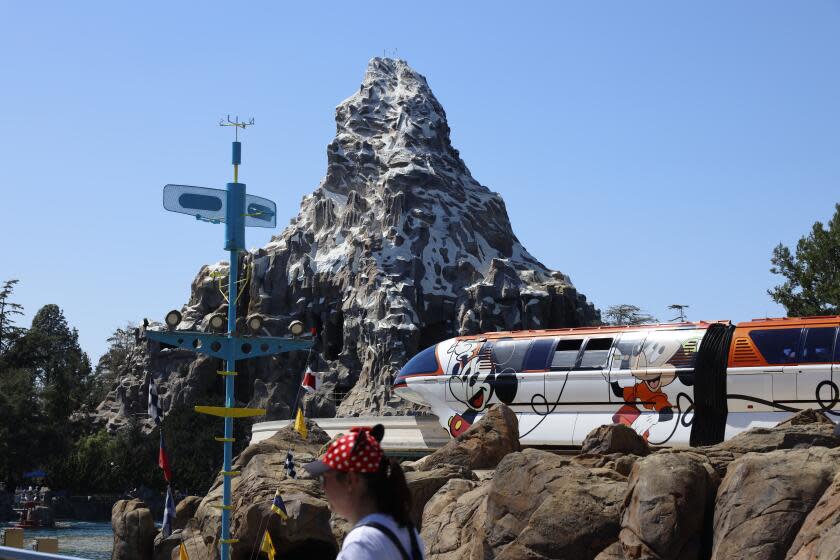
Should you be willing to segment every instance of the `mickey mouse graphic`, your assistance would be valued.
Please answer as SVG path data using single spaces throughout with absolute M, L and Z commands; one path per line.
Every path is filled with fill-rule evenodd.
M 622 399 L 625 403 L 612 417 L 613 422 L 627 425 L 648 441 L 650 429 L 660 422 L 670 421 L 674 416 L 672 404 L 662 388 L 672 383 L 677 376 L 676 367 L 670 362 L 683 347 L 679 340 L 664 340 L 650 344 L 646 344 L 644 348 L 635 348 L 627 355 L 622 357 L 622 370 L 628 364 L 631 373 L 638 382 L 629 387 L 621 387 L 616 380 L 610 383 L 613 394 Z M 645 409 L 654 411 L 659 414 L 642 414 L 638 405 Z
M 459 341 L 450 348 L 449 353 L 455 354 L 455 360 L 449 380 L 448 389 L 454 398 L 466 406 L 466 410 L 449 418 L 448 423 L 449 431 L 453 438 L 465 432 L 474 422 L 478 414 L 486 410 L 494 396 L 506 404 L 513 403 L 517 389 L 517 381 L 515 373 L 511 371 L 497 372 L 490 345 L 475 341 Z

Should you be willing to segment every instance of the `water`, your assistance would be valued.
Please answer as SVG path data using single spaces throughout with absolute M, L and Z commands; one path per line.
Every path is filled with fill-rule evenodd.
M 110 522 L 91 522 L 57 521 L 55 528 L 31 529 L 24 529 L 25 548 L 31 548 L 37 537 L 53 537 L 58 538 L 59 554 L 63 554 L 91 560 L 110 560 L 113 543 L 113 532 Z M 0 528 L 13 527 L 11 523 L 0 524 Z

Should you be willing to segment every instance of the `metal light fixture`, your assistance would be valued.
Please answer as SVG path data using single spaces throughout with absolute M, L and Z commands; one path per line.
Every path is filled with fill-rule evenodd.
M 166 326 L 173 330 L 181 322 L 182 318 L 181 313 L 177 310 L 172 310 L 166 314 L 165 320 Z
M 302 322 L 298 320 L 294 320 L 289 324 L 288 329 L 290 333 L 294 336 L 300 336 L 304 331 L 304 326 Z
M 226 317 L 220 314 L 215 314 L 210 317 L 209 323 L 210 327 L 214 330 L 220 330 L 224 328 L 226 320 Z
M 257 314 L 255 314 L 248 317 L 246 321 L 246 324 L 249 330 L 254 333 L 260 333 L 263 325 L 263 317 Z

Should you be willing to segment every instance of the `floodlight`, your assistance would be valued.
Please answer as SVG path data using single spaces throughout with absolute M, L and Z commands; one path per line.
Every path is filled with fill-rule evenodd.
M 288 328 L 290 333 L 294 336 L 300 336 L 304 331 L 304 326 L 302 322 L 298 320 L 294 320 L 289 324 Z
M 165 321 L 166 325 L 171 329 L 173 329 L 181 322 L 182 318 L 181 313 L 177 310 L 172 310 L 166 314 Z
M 226 320 L 225 316 L 219 314 L 215 314 L 210 317 L 209 323 L 210 327 L 215 330 L 220 330 L 224 328 Z
M 258 333 L 261 331 L 263 324 L 263 317 L 257 314 L 255 314 L 248 317 L 246 321 L 247 326 L 250 331 L 254 333 Z

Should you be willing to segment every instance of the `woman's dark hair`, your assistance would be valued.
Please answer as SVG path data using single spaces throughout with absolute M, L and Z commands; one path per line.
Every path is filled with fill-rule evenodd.
M 410 513 L 411 512 L 412 498 L 406 482 L 405 476 L 401 467 L 395 459 L 382 456 L 378 472 L 363 475 L 367 482 L 368 488 L 375 500 L 379 511 L 391 515 L 399 526 L 413 526 Z
M 379 511 L 391 515 L 400 526 L 412 526 L 413 524 L 410 516 L 412 500 L 402 468 L 396 460 L 387 458 L 383 455 L 377 472 L 363 475 L 367 482 L 368 488 L 375 500 Z M 380 443 L 384 435 L 384 426 L 378 423 L 370 431 L 371 435 Z

